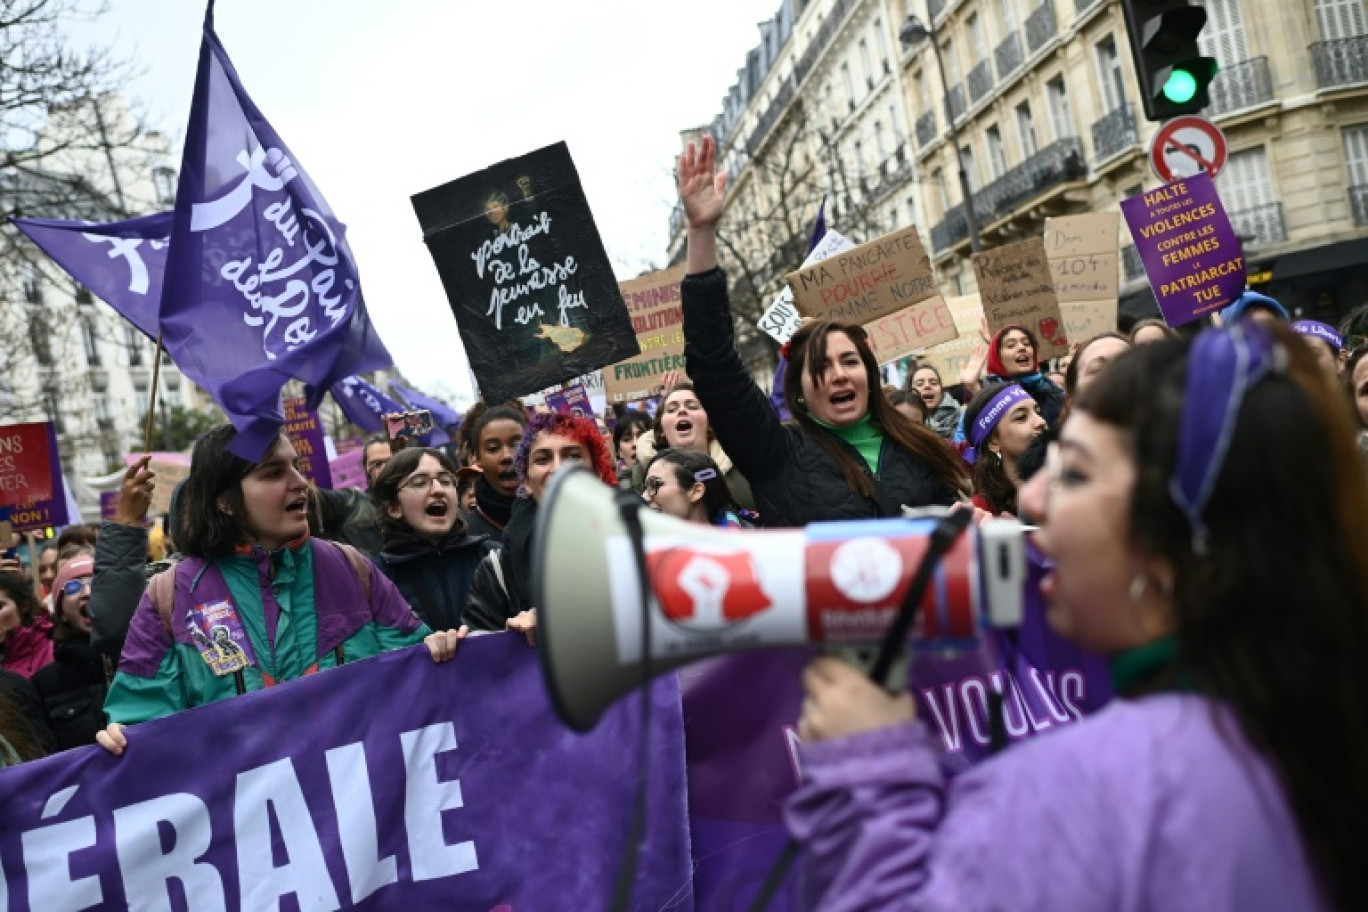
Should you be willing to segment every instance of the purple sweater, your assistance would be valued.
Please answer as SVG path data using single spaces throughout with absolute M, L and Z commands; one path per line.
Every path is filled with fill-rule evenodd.
M 1166 694 L 1135 701 L 1118 700 L 1094 716 L 1017 746 L 946 783 L 937 764 L 934 741 L 920 722 L 801 747 L 805 781 L 787 803 L 786 819 L 806 858 L 803 892 L 809 907 L 827 912 L 889 910 L 975 912 L 979 910 L 1245 912 L 1328 909 L 1319 894 L 1284 796 L 1267 761 L 1248 746 L 1233 718 L 1199 696 Z

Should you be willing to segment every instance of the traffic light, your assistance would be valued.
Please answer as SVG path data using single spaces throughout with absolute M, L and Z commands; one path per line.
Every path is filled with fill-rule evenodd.
M 1197 40 L 1208 19 L 1204 9 L 1185 0 L 1122 0 L 1145 116 L 1150 121 L 1163 121 L 1179 115 L 1197 113 L 1209 103 L 1208 86 L 1218 71 L 1215 58 L 1202 56 Z

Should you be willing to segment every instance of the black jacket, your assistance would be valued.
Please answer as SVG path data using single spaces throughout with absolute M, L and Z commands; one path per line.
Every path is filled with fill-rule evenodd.
M 91 642 L 95 649 L 115 662 L 119 660 L 130 622 L 147 584 L 147 564 L 148 532 L 145 528 L 103 521 L 95 550 L 95 568 L 88 607 L 92 623 Z
M 381 535 L 374 503 L 366 492 L 355 488 L 327 489 L 319 488 L 315 491 L 318 501 L 320 528 L 318 532 L 319 537 L 351 545 L 375 562 L 382 548 Z
M 502 542 L 503 531 L 509 520 L 516 497 L 503 495 L 495 491 L 481 474 L 475 482 L 476 507 L 463 515 L 463 520 L 471 534 L 483 534 L 495 542 Z
M 681 287 L 687 372 L 720 444 L 751 485 L 761 520 L 767 526 L 798 526 L 813 522 L 900 516 L 902 506 L 951 505 L 957 498 L 953 489 L 935 476 L 927 465 L 886 437 L 874 477 L 876 499 L 863 499 L 850 491 L 838 462 L 800 425 L 782 423 L 743 365 L 735 349 L 725 273 L 719 268 L 703 274 L 686 276 Z M 855 449 L 832 435 L 863 466 L 864 462 Z
M 424 622 L 434 631 L 456 629 L 459 625 L 477 567 L 485 555 L 499 546 L 483 536 L 471 536 L 459 522 L 447 539 L 437 545 L 415 536 L 388 542 L 376 563 L 380 570 L 396 584 L 406 600 Z
M 36 672 L 31 680 L 43 703 L 48 724 L 62 750 L 94 744 L 96 734 L 105 728 L 106 722 L 103 707 L 107 686 L 103 659 L 88 641 L 74 639 L 55 643 L 54 661 Z
M 473 630 L 503 631 L 507 620 L 532 607 L 531 566 L 531 540 L 537 514 L 537 502 L 529 498 L 516 498 L 504 536 L 502 549 L 484 558 L 475 573 L 462 621 Z M 496 570 L 496 560 L 503 577 Z

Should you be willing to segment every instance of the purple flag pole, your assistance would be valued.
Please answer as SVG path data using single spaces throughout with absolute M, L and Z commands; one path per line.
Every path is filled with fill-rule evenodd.
M 167 350 L 184 373 L 215 397 L 240 434 L 230 448 L 240 456 L 256 460 L 277 437 L 283 424 L 279 392 L 291 377 L 307 384 L 307 407 L 316 410 L 326 389 L 344 378 L 393 363 L 368 319 L 354 259 L 345 239 L 345 229 L 289 149 L 249 97 L 213 29 L 213 2 L 207 7 L 159 314 Z

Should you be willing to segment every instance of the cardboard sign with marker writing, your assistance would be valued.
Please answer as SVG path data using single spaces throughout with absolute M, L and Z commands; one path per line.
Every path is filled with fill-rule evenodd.
M 914 227 L 908 227 L 800 269 L 786 276 L 797 308 L 803 316 L 836 322 L 866 324 L 939 295 L 929 258 Z
M 956 325 L 943 297 L 938 294 L 923 303 L 900 310 L 865 325 L 876 361 L 880 364 L 885 364 L 912 353 L 955 338 L 957 334 Z
M 1104 212 L 1046 219 L 1045 245 L 1068 337 L 1071 343 L 1081 343 L 1102 332 L 1115 330 L 1119 284 L 1119 213 Z
M 664 373 L 672 369 L 683 372 L 684 343 L 680 286 L 687 267 L 682 265 L 671 269 L 655 272 L 618 285 L 629 313 L 641 355 L 603 367 L 602 374 L 607 403 L 616 403 L 647 398 L 659 393 Z
M 1038 357 L 1042 360 L 1065 354 L 1068 350 L 1068 339 L 1043 240 L 1038 237 L 976 254 L 972 258 L 984 311 L 992 334 L 1009 325 L 1026 326 L 1036 335 L 1040 346 Z
M 953 319 L 958 332 L 957 338 L 929 348 L 918 360 L 918 366 L 934 366 L 941 376 L 943 385 L 948 387 L 960 382 L 960 371 L 971 361 L 982 356 L 986 349 L 986 341 L 981 338 L 980 327 L 984 316 L 980 296 L 976 294 L 947 298 L 947 307 Z

